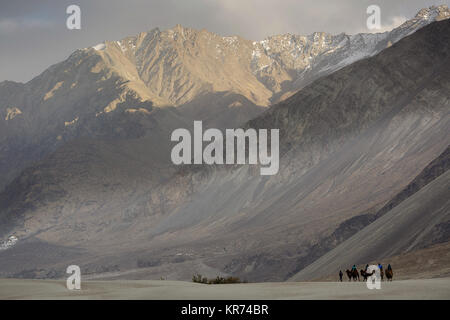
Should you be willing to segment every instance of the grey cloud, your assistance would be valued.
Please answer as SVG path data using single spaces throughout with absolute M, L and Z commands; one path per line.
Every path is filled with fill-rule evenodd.
M 9 33 L 21 31 L 28 31 L 29 29 L 42 28 L 48 28 L 54 25 L 52 21 L 41 19 L 15 19 L 5 18 L 0 20 L 0 33 Z

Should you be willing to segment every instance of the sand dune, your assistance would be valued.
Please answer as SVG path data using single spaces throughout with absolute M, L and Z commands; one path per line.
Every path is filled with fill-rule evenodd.
M 389 282 L 383 282 L 380 290 L 369 290 L 364 282 L 301 282 L 267 283 L 234 284 L 228 285 L 206 285 L 187 282 L 175 281 L 146 280 L 140 281 L 82 281 L 81 291 L 70 291 L 66 289 L 64 281 L 44 280 L 0 279 L 0 299 L 182 299 L 226 300 L 239 299 L 368 299 L 450 299 L 450 278 L 438 278 L 434 279 L 408 280 Z

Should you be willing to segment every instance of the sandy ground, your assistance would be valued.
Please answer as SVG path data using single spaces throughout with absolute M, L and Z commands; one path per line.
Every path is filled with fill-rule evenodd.
M 383 282 L 380 290 L 369 290 L 364 282 L 301 282 L 267 283 L 234 284 L 224 285 L 207 285 L 188 282 L 156 280 L 124 281 L 120 280 L 114 281 L 82 281 L 82 288 L 78 291 L 70 291 L 66 289 L 64 281 L 42 280 L 0 279 L 0 299 L 178 299 L 200 299 L 204 300 L 213 299 L 222 300 L 243 299 L 372 299 L 450 299 L 450 278 L 407 280 L 388 282 Z

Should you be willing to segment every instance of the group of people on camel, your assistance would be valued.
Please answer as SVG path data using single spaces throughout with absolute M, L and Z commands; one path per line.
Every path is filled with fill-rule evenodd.
M 368 277 L 373 276 L 371 275 L 375 274 L 376 270 L 372 270 L 372 272 L 368 272 L 369 265 L 367 264 L 364 270 L 362 268 L 359 273 L 355 264 L 352 266 L 351 270 L 347 269 L 346 271 L 349 281 L 353 280 L 356 281 L 360 281 L 360 273 L 363 278 L 364 281 L 367 281 Z M 393 272 L 392 268 L 390 264 L 389 263 L 385 272 L 381 263 L 378 263 L 378 267 L 380 272 L 381 279 L 383 282 L 384 278 L 384 275 L 386 275 L 387 281 L 392 281 L 393 276 Z M 342 283 L 343 280 L 343 273 L 341 269 L 339 272 L 339 278 Z

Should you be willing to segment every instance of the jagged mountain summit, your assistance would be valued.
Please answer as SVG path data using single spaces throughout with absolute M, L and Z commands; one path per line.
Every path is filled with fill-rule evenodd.
M 145 86 L 158 99 L 155 104 L 165 104 L 178 106 L 193 100 L 199 95 L 209 92 L 233 92 L 241 95 L 257 105 L 266 106 L 281 100 L 288 94 L 303 87 L 318 77 L 328 74 L 360 59 L 371 56 L 433 21 L 438 21 L 450 17 L 450 11 L 446 5 L 421 10 L 414 18 L 389 32 L 381 33 L 348 35 L 343 33 L 336 35 L 320 32 L 305 36 L 289 34 L 271 36 L 261 41 L 250 41 L 238 36 L 229 36 L 225 37 L 203 30 L 196 30 L 178 25 L 171 29 L 160 32 L 159 28 L 117 41 L 108 41 L 83 51 L 95 50 L 111 68 L 114 68 L 132 83 L 136 81 L 136 87 Z

